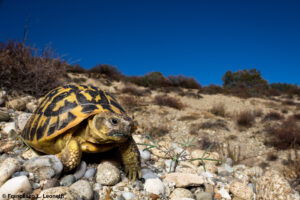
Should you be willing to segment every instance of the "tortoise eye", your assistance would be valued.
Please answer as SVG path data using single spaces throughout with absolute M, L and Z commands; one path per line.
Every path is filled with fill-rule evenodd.
M 119 121 L 117 118 L 110 118 L 110 123 L 113 125 L 117 125 Z

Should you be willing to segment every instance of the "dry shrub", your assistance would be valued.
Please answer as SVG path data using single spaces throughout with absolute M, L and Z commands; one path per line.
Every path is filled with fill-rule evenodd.
M 217 120 L 202 122 L 204 123 L 199 124 L 199 128 L 202 129 L 213 129 L 218 130 L 216 129 L 221 129 L 229 131 L 227 124 L 228 123 L 224 120 L 218 119 Z
M 42 96 L 50 90 L 64 83 L 66 76 L 66 69 L 67 63 L 59 58 L 49 47 L 40 52 L 35 48 L 29 47 L 18 41 L 10 41 L 10 40 L 6 43 L 0 43 L 0 87 L 6 87 L 10 93 L 13 91 L 20 94 L 25 93 L 38 97 Z
M 124 76 L 118 69 L 116 66 L 112 66 L 107 64 L 99 64 L 87 71 L 91 74 L 98 74 L 103 75 L 107 78 L 111 80 L 115 80 L 117 81 L 121 80 Z
M 291 117 L 286 120 L 282 122 L 279 126 L 275 126 L 269 127 L 268 126 L 267 131 L 270 136 L 266 142 L 266 144 L 273 146 L 279 149 L 286 149 L 292 147 L 294 148 L 299 147 L 300 143 L 300 127 L 299 125 L 293 117 Z
M 125 86 L 125 87 L 121 89 L 122 94 L 123 93 L 126 93 L 131 94 L 137 96 L 143 96 L 143 95 L 151 93 L 151 91 L 149 90 L 143 89 L 139 89 L 133 86 Z
M 197 113 L 190 113 L 192 114 L 181 116 L 179 119 L 178 117 L 178 121 L 189 121 L 196 120 L 200 118 L 200 115 Z
M 168 79 L 170 86 L 175 87 L 179 87 L 191 89 L 201 89 L 201 86 L 194 78 L 186 77 L 182 75 L 177 75 L 179 76 L 168 76 Z
M 274 120 L 282 120 L 284 117 L 279 113 L 275 111 L 271 111 L 273 112 L 270 112 L 267 114 L 265 116 L 263 120 L 263 121 Z
M 122 96 L 118 99 L 120 99 L 120 102 L 122 106 L 124 106 L 125 109 L 128 110 L 136 109 L 138 107 L 139 103 L 139 102 L 138 98 L 131 96 Z
M 207 86 L 202 87 L 200 91 L 202 92 L 200 93 L 207 94 L 215 94 L 224 93 L 224 88 L 220 86 L 212 84 Z
M 161 106 L 166 106 L 180 110 L 184 108 L 184 104 L 178 99 L 174 97 L 172 97 L 165 95 L 159 95 L 155 96 L 155 97 L 153 101 L 154 104 Z
M 213 105 L 213 106 L 210 110 L 210 112 L 217 116 L 225 117 L 226 113 L 224 104 L 222 103 L 217 104 Z
M 293 118 L 296 120 L 300 120 L 300 113 L 295 113 L 294 115 L 293 113 Z
M 267 160 L 270 161 L 276 161 L 278 159 L 278 155 L 277 154 L 273 152 L 269 152 L 267 155 Z
M 281 104 L 286 105 L 290 105 L 291 106 L 296 105 L 298 104 L 291 100 L 286 100 L 281 102 L 283 103 Z
M 248 127 L 252 126 L 253 123 L 255 119 L 255 116 L 252 111 L 246 110 L 239 112 L 236 117 L 236 121 L 238 125 L 244 127 Z
M 257 109 L 254 110 L 253 113 L 255 116 L 256 117 L 260 117 L 264 114 L 263 113 L 262 109 L 257 108 Z
M 162 137 L 168 133 L 169 133 L 169 129 L 165 126 L 156 126 L 154 127 L 153 127 L 149 130 L 148 131 L 149 135 L 153 138 L 155 139 L 156 138 Z
M 67 72 L 76 73 L 82 73 L 80 74 L 85 73 L 88 72 L 82 67 L 77 64 L 73 66 L 67 66 L 66 69 Z

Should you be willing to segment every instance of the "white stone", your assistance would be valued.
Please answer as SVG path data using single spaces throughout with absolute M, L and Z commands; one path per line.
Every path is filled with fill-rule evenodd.
M 125 200 L 135 200 L 136 199 L 136 195 L 130 192 L 124 192 L 123 191 L 122 196 Z
M 254 195 L 254 194 L 251 188 L 247 186 L 247 185 L 237 181 L 233 181 L 230 185 L 230 192 L 236 197 L 240 198 L 244 200 L 252 200 Z
M 165 189 L 164 185 L 160 179 L 158 178 L 151 179 L 153 178 L 149 179 L 147 179 L 144 185 L 144 188 L 146 192 L 151 193 L 158 195 L 163 194 L 165 193 Z
M 139 149 L 141 158 L 145 161 L 147 161 L 151 159 L 151 153 L 147 150 L 145 150 Z
M 204 178 L 201 176 L 196 175 L 198 174 L 179 173 L 169 173 L 171 174 L 167 174 L 165 180 L 168 182 L 172 182 L 176 184 L 176 187 L 183 187 L 194 186 L 198 186 L 204 184 Z
M 4 184 L 11 176 L 14 172 L 20 169 L 20 165 L 18 161 L 19 160 L 17 160 L 13 158 L 7 158 L 1 163 L 0 168 L 0 186 Z
M 15 122 L 7 122 L 9 123 L 5 123 L 3 129 L 2 129 L 4 133 L 8 134 L 12 131 L 16 131 L 16 126 Z
M 141 170 L 142 176 L 142 178 L 146 180 L 146 179 L 153 178 L 159 178 L 149 169 L 144 168 Z
M 24 128 L 27 122 L 31 116 L 33 114 L 29 113 L 23 113 L 19 115 L 17 119 L 18 123 L 18 128 L 22 131 Z
M 31 158 L 33 159 L 27 160 L 24 164 L 24 166 L 26 171 L 34 173 L 39 176 L 40 179 L 47 179 L 54 178 L 59 176 L 63 169 L 63 165 L 59 159 L 54 155 L 44 155 L 46 156 L 42 156 Z
M 183 188 L 176 188 L 172 193 L 170 196 L 170 199 L 172 200 L 182 198 L 194 198 L 194 196 L 191 191 L 188 190 Z
M 31 184 L 26 176 L 20 176 L 10 179 L 1 186 L 0 191 L 0 199 L 7 199 L 2 197 L 8 197 L 8 195 L 27 194 L 31 192 L 32 190 Z
M 110 162 L 109 161 L 105 161 L 103 162 L 102 162 L 98 165 L 97 170 L 96 178 L 96 182 L 101 184 L 104 185 L 114 185 L 118 183 L 120 179 L 120 172 L 118 168 Z
M 93 195 L 93 191 L 91 186 L 89 182 L 85 180 L 80 180 L 76 182 L 71 185 L 70 188 L 71 189 L 77 193 L 81 198 L 89 200 L 92 199 Z
M 83 177 L 86 171 L 87 165 L 85 161 L 81 161 L 80 165 L 78 166 L 74 174 L 74 177 L 77 179 L 75 180 L 79 180 L 82 176 Z
M 222 187 L 219 191 L 219 193 L 222 197 L 223 198 L 229 200 L 231 200 L 231 197 L 227 191 L 223 188 Z

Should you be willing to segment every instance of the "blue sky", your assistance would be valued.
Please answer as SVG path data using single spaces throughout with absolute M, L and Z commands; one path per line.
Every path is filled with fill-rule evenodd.
M 176 75 L 181 74 L 194 77 L 203 85 L 212 84 L 222 84 L 221 77 L 228 70 L 232 70 L 256 68 L 261 71 L 263 76 L 271 83 L 276 82 L 300 83 L 300 0 L 274 0 L 270 1 L 242 0 L 233 1 L 229 0 L 194 0 L 171 1 L 157 0 L 121 1 L 111 0 L 107 1 L 52 0 L 45 1 L 35 0 L 0 0 L 0 41 L 16 38 L 22 38 L 26 18 L 29 19 L 29 33 L 27 43 L 42 48 L 49 44 L 61 55 L 73 63 L 78 63 L 85 68 L 89 68 L 99 63 L 115 65 L 126 75 L 142 75 L 150 71 L 159 71 L 166 75 Z

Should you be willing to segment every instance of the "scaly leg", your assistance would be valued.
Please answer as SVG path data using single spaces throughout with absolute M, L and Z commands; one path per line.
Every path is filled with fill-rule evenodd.
M 135 181 L 136 177 L 141 178 L 141 167 L 140 154 L 135 142 L 132 137 L 130 137 L 127 142 L 121 145 L 120 146 L 120 152 L 122 157 L 123 165 L 124 163 L 125 172 L 128 176 L 129 180 Z
M 78 166 L 81 160 L 82 152 L 77 140 L 75 139 L 71 139 L 62 150 L 60 153 L 56 154 L 56 156 L 60 159 L 64 166 L 64 170 L 67 171 L 69 171 L 73 169 L 77 166 Z

